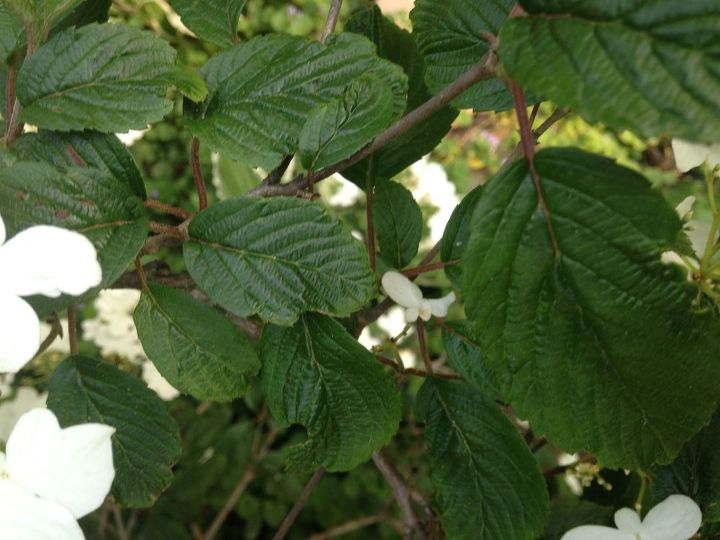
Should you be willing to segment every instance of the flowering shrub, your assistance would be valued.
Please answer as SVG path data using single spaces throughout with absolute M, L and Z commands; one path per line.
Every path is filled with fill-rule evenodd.
M 4 101 L 0 168 L 0 371 L 6 374 L 0 413 L 17 418 L 0 469 L 0 538 L 141 538 L 329 538 L 351 532 L 357 537 L 516 540 L 543 538 L 712 539 L 720 529 L 718 378 L 720 374 L 720 212 L 716 201 L 720 131 L 720 14 L 715 0 L 416 0 L 405 30 L 371 2 L 331 0 L 195 2 L 188 0 L 144 2 L 140 10 L 153 24 L 133 20 L 133 3 L 89 0 L 4 0 L 0 5 L 0 63 Z M 429 155 L 449 134 L 503 110 L 504 134 L 478 129 L 496 173 L 480 186 L 467 170 L 462 190 Z M 654 157 L 635 167 L 571 146 L 546 145 L 548 129 L 574 122 L 602 124 L 615 141 Z M 688 188 L 670 203 L 656 185 L 668 178 Z M 441 152 L 454 175 L 464 166 L 445 145 Z

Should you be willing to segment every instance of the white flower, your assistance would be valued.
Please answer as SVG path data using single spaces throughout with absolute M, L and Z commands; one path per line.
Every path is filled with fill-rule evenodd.
M 171 401 L 180 395 L 180 392 L 169 383 L 160 373 L 157 368 L 150 360 L 143 362 L 142 369 L 142 378 L 151 390 L 152 390 L 162 399 L 166 401 Z
M 61 429 L 54 414 L 46 409 L 34 409 L 21 417 L 10 436 L 6 448 L 6 454 L 0 453 L 0 538 L 16 540 L 83 540 L 84 536 L 76 520 L 99 508 L 110 489 L 115 474 L 112 457 L 111 437 L 115 430 L 110 426 L 94 423 L 83 424 Z
M 617 529 L 603 526 L 589 525 L 574 528 L 563 535 L 562 540 L 688 540 L 699 530 L 702 519 L 700 508 L 691 498 L 683 495 L 672 495 L 651 509 L 642 521 L 637 513 L 629 508 L 622 508 L 616 512 L 614 518 Z
M 688 142 L 678 139 L 672 139 L 672 146 L 677 167 L 680 171 L 685 172 L 701 165 L 707 161 L 710 167 L 714 167 L 720 163 L 720 143 L 709 145 Z
M 117 355 L 134 362 L 144 361 L 146 356 L 139 339 L 133 318 L 133 312 L 140 299 L 140 291 L 131 289 L 107 289 L 101 291 L 94 303 L 97 313 L 96 318 L 86 320 L 82 322 L 83 337 L 95 343 L 100 348 L 102 355 Z
M 692 220 L 693 214 L 693 206 L 696 201 L 696 197 L 691 195 L 682 200 L 676 207 L 677 214 L 683 222 L 688 222 Z
M 428 226 L 430 233 L 427 243 L 433 245 L 441 240 L 448 222 L 454 210 L 460 201 L 457 195 L 455 184 L 449 180 L 447 173 L 440 163 L 431 161 L 426 157 L 410 166 L 410 170 L 417 179 L 417 185 L 412 191 L 415 198 L 419 203 L 434 206 L 438 210 L 428 219 Z
M 394 271 L 387 271 L 382 278 L 382 286 L 388 296 L 399 305 L 406 308 L 405 315 L 406 322 L 414 322 L 418 317 L 427 322 L 432 316 L 441 317 L 446 317 L 449 307 L 456 299 L 455 294 L 451 293 L 442 298 L 436 299 L 424 299 L 420 288 L 401 273 Z
M 101 269 L 94 246 L 81 234 L 57 227 L 41 225 L 28 228 L 5 242 L 6 233 L 4 223 L 0 216 L 0 372 L 16 372 L 33 357 L 40 344 L 40 323 L 33 309 L 20 297 L 38 294 L 50 297 L 57 297 L 64 293 L 78 296 L 101 282 Z

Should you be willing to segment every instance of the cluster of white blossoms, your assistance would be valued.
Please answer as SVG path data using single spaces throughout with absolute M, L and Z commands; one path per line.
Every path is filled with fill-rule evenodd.
M 650 510 L 642 521 L 637 512 L 629 508 L 622 508 L 615 513 L 614 520 L 617 528 L 593 525 L 586 525 L 574 528 L 563 535 L 562 540 L 688 540 L 696 534 L 702 524 L 702 516 L 700 508 L 691 498 L 683 495 L 672 495 Z
M 34 357 L 40 343 L 40 322 L 34 310 L 22 297 L 36 295 L 57 297 L 62 294 L 79 295 L 100 283 L 102 275 L 95 248 L 90 241 L 81 234 L 57 227 L 41 225 L 25 229 L 6 242 L 6 227 L 0 215 L 0 372 L 15 373 Z
M 54 414 L 46 409 L 35 409 L 21 416 L 8 440 L 5 453 L 0 452 L 0 538 L 11 540 L 84 540 L 84 535 L 76 520 L 95 510 L 102 504 L 110 489 L 115 475 L 113 463 L 111 438 L 115 429 L 102 424 L 88 423 L 61 429 Z

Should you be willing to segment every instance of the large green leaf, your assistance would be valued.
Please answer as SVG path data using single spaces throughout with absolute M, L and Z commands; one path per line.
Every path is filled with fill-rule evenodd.
M 187 121 L 190 130 L 212 149 L 252 166 L 261 166 L 268 170 L 273 168 L 288 154 L 297 151 L 299 135 L 312 108 L 341 96 L 356 78 L 364 74 L 375 75 L 392 88 L 394 117 L 400 116 L 405 108 L 407 81 L 400 68 L 377 57 L 373 45 L 363 37 L 351 34 L 337 34 L 330 36 L 325 44 L 287 35 L 271 34 L 241 43 L 213 57 L 200 71 L 208 83 L 209 95 L 203 103 L 191 108 L 191 117 Z
M 234 324 L 214 309 L 198 302 L 186 293 L 173 288 L 160 285 L 150 285 L 142 294 L 134 315 L 139 338 L 148 357 L 171 384 L 182 392 L 203 400 L 228 401 L 241 396 L 247 391 L 249 383 L 248 378 L 256 374 L 260 366 L 258 357 L 248 338 L 237 329 Z
M 375 44 L 379 56 L 402 67 L 408 79 L 408 93 L 406 114 L 419 107 L 431 98 L 424 80 L 425 66 L 423 59 L 411 34 L 395 25 L 392 21 L 382 15 L 378 7 L 374 5 L 365 10 L 361 10 L 354 14 L 347 26 L 348 30 L 365 35 Z M 373 154 L 375 175 L 381 178 L 391 178 L 413 163 L 432 151 L 449 131 L 453 121 L 459 112 L 449 107 L 444 107 L 421 124 L 394 139 Z M 356 165 L 343 171 L 343 175 L 365 189 L 369 158 Z
M 489 43 L 482 36 L 482 31 L 496 35 L 515 4 L 515 0 L 448 0 L 444 2 L 433 0 L 417 0 L 414 8 L 410 15 L 413 25 L 413 32 L 427 67 L 425 78 L 429 87 L 433 93 L 437 93 L 449 85 L 472 66 L 481 60 L 489 51 Z M 452 102 L 458 108 L 472 108 L 476 110 L 500 110 L 510 108 L 513 102 L 511 94 L 498 78 L 490 78 L 477 83 Z
M 542 433 L 569 452 L 584 450 L 594 453 L 604 465 L 634 469 L 672 460 L 685 442 L 709 420 L 718 396 L 715 382 L 720 375 L 720 325 L 712 314 L 692 308 L 698 290 L 672 267 L 661 262 L 661 253 L 676 246 L 684 235 L 678 215 L 643 177 L 606 159 L 574 149 L 548 149 L 537 153 L 536 164 L 557 243 L 557 255 L 525 160 L 508 166 L 484 188 L 473 215 L 472 232 L 462 265 L 467 317 L 475 321 L 481 350 L 498 375 L 498 383 L 520 417 L 528 419 L 536 433 Z
M 633 0 L 625 1 L 585 0 L 581 2 L 566 0 L 523 0 L 522 4 L 531 16 L 509 20 L 500 34 L 500 58 L 507 73 L 520 84 L 536 92 L 540 92 L 559 105 L 570 107 L 590 121 L 602 122 L 617 129 L 629 129 L 643 136 L 654 136 L 664 133 L 690 140 L 714 142 L 720 139 L 720 5 L 713 0 Z
M 26 60 L 19 72 L 17 83 L 17 96 L 23 106 L 22 119 L 37 126 L 60 131 L 94 129 L 105 132 L 116 132 L 145 128 L 148 124 L 159 120 L 172 109 L 172 102 L 165 98 L 166 89 L 172 82 L 175 71 L 175 52 L 168 44 L 149 33 L 119 24 L 91 24 L 78 29 L 70 28 L 58 34 Z
M 171 5 L 180 16 L 183 23 L 200 38 L 223 47 L 229 46 L 238 41 L 237 31 L 238 19 L 247 0 L 216 0 L 212 1 L 186 0 L 171 0 Z
M 45 224 L 58 226 L 84 233 L 96 247 L 102 270 L 102 280 L 99 286 L 87 292 L 82 298 L 86 298 L 96 294 L 98 290 L 112 285 L 125 270 L 141 249 L 148 233 L 148 224 L 142 201 L 131 192 L 128 185 L 100 169 L 75 167 L 59 170 L 46 163 L 17 162 L 12 167 L 0 168 L 0 210 L 10 235 L 35 224 Z M 32 302 L 41 313 L 61 309 L 79 298 L 63 296 L 57 299 L 38 297 Z
M 8 56 L 18 47 L 23 31 L 23 25 L 21 20 L 10 10 L 4 5 L 0 3 L 0 64 L 5 64 Z M 4 97 L 4 93 L 1 95 Z
M 212 166 L 213 182 L 219 199 L 224 200 L 229 198 L 238 197 L 246 194 L 260 183 L 262 178 L 255 169 L 243 163 L 232 160 L 223 155 L 215 153 L 212 157 Z
M 412 193 L 399 183 L 388 180 L 382 180 L 376 184 L 374 204 L 373 220 L 382 259 L 392 268 L 403 269 L 417 254 L 419 245 L 422 235 L 422 212 Z
M 324 467 L 329 471 L 344 471 L 352 469 L 370 458 L 372 453 L 388 443 L 397 430 L 400 418 L 400 395 L 394 386 L 392 379 L 370 353 L 361 345 L 336 321 L 320 315 L 305 314 L 292 328 L 271 326 L 264 329 L 261 347 L 263 366 L 263 384 L 268 406 L 276 422 L 283 426 L 299 424 L 307 428 L 308 436 L 307 441 L 290 449 L 290 461 L 308 468 Z
M 367 303 L 376 293 L 375 278 L 371 272 L 366 251 L 336 219 L 327 215 L 321 205 L 300 199 L 281 198 L 265 199 L 247 197 L 228 200 L 215 205 L 197 215 L 190 224 L 189 231 L 191 238 L 183 247 L 186 265 L 192 277 L 214 302 L 242 317 L 256 314 L 266 321 L 284 325 L 292 325 L 303 311 L 315 311 L 345 317 Z
M 62 170 L 77 166 L 96 168 L 108 173 L 121 182 L 127 184 L 135 195 L 142 198 L 146 197 L 145 185 L 132 155 L 115 135 L 90 131 L 61 133 L 43 130 L 36 134 L 26 134 L 19 139 L 13 148 L 23 160 L 34 161 L 44 161 Z
M 393 90 L 379 78 L 372 75 L 365 75 L 353 81 L 342 96 L 315 107 L 311 112 L 299 136 L 299 151 L 303 166 L 309 170 L 316 170 L 340 161 L 350 156 L 369 142 L 389 125 L 393 119 Z
M 478 344 L 478 340 L 475 336 L 476 329 L 471 321 L 446 321 L 447 328 L 443 329 L 442 336 L 443 344 L 447 353 L 449 365 L 462 376 L 464 380 L 475 386 L 484 396 L 495 399 L 499 394 L 495 380 L 495 375 L 485 359 Z
M 123 506 L 136 507 L 149 506 L 170 483 L 172 476 L 171 468 L 180 456 L 180 441 L 177 425 L 166 409 L 164 402 L 140 380 L 114 367 L 89 358 L 75 356 L 67 359 L 55 370 L 48 389 L 48 406 L 57 416 L 62 427 L 90 422 L 98 422 L 116 427 L 116 432 L 113 437 L 113 457 L 116 473 L 111 495 Z
M 709 425 L 694 437 L 684 446 L 679 455 L 671 464 L 664 466 L 657 466 L 651 471 L 652 481 L 652 490 L 656 500 L 661 501 L 671 494 L 685 494 L 691 497 L 700 505 L 705 522 L 720 522 L 720 456 L 717 451 L 720 444 L 720 413 L 716 413 Z
M 443 262 L 454 261 L 462 259 L 471 231 L 472 218 L 475 208 L 482 194 L 483 186 L 479 186 L 465 196 L 453 212 L 445 228 L 441 244 L 441 258 Z M 444 268 L 445 273 L 455 286 L 460 287 L 462 282 L 462 266 L 456 265 L 449 265 Z
M 430 476 L 435 487 L 439 516 L 448 540 L 532 540 L 544 529 L 548 513 L 548 497 L 544 479 L 534 458 L 516 428 L 493 401 L 479 394 L 476 388 L 464 382 L 428 379 L 418 394 L 418 410 L 426 422 L 425 435 Z

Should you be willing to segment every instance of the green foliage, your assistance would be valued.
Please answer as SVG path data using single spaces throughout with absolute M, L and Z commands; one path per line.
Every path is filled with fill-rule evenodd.
M 206 2 L 195 0 L 171 0 L 171 5 L 181 17 L 183 23 L 200 38 L 222 47 L 226 47 L 238 42 L 237 29 L 239 16 L 247 0 L 229 0 Z
M 292 325 L 303 311 L 315 311 L 342 316 L 349 314 L 366 304 L 375 294 L 373 276 L 370 271 L 367 256 L 362 247 L 337 220 L 326 215 L 321 206 L 307 201 L 281 198 L 262 199 L 246 197 L 222 202 L 203 212 L 193 219 L 189 229 L 191 240 L 184 244 L 183 250 L 188 270 L 201 288 L 217 303 L 239 316 L 257 315 L 267 322 L 284 325 Z
M 376 76 L 366 75 L 358 78 L 350 84 L 342 96 L 315 107 L 311 112 L 299 136 L 299 153 L 304 167 L 309 170 L 316 170 L 340 161 L 363 147 L 393 121 L 393 96 L 392 89 Z
M 642 177 L 607 160 L 572 149 L 547 149 L 537 154 L 536 163 L 549 216 L 545 218 L 525 160 L 508 166 L 486 186 L 473 214 L 472 231 L 462 264 L 468 318 L 476 322 L 480 346 L 498 376 L 498 383 L 518 414 L 529 419 L 533 426 L 569 451 L 592 450 L 605 465 L 633 468 L 672 460 L 685 441 L 707 422 L 715 406 L 719 327 L 714 316 L 693 309 L 694 287 L 682 281 L 672 267 L 661 262 L 661 253 L 675 247 L 683 234 L 679 217 Z M 556 254 L 548 228 L 552 226 L 557 247 Z
M 375 229 L 381 257 L 391 268 L 402 269 L 417 255 L 419 245 L 422 235 L 422 213 L 411 192 L 400 184 L 389 180 L 382 180 L 375 186 L 375 210 L 373 216 Z
M 138 379 L 114 367 L 89 358 L 74 356 L 67 359 L 56 369 L 49 386 L 48 407 L 55 413 L 63 427 L 89 422 L 99 422 L 115 427 L 116 431 L 113 437 L 113 456 L 117 475 L 111 491 L 116 500 L 125 506 L 134 507 L 148 507 L 170 483 L 172 476 L 171 468 L 180 455 L 180 440 L 175 422 L 168 414 L 162 401 Z
M 22 21 L 4 4 L 0 6 L 0 57 L 4 63 L 6 59 L 17 47 L 23 32 L 23 28 Z
M 400 114 L 405 108 L 406 79 L 399 67 L 376 58 L 371 42 L 361 37 L 349 34 L 331 35 L 325 45 L 299 38 L 277 34 L 249 40 L 224 51 L 210 60 L 200 71 L 208 84 L 209 96 L 202 104 L 193 108 L 188 123 L 190 130 L 211 148 L 253 166 L 257 165 L 270 169 L 278 165 L 284 156 L 298 150 L 298 137 L 313 108 L 343 94 L 356 77 L 363 74 L 375 75 L 393 89 L 393 114 Z
M 565 532 L 575 527 L 585 525 L 598 525 L 611 526 L 612 516 L 612 509 L 588 501 L 580 500 L 562 500 L 551 503 L 550 510 L 550 515 L 548 521 L 548 526 L 539 540 L 560 540 Z
M 447 352 L 449 365 L 462 376 L 464 380 L 475 386 L 483 396 L 494 399 L 499 396 L 494 373 L 487 363 L 478 344 L 478 340 L 475 336 L 476 330 L 471 322 L 467 321 L 446 321 L 448 328 L 443 330 L 442 337 L 444 347 Z
M 173 288 L 159 285 L 150 285 L 143 292 L 134 316 L 140 340 L 147 355 L 155 364 L 160 372 L 174 387 L 199 399 L 211 399 L 217 401 L 228 401 L 242 396 L 248 389 L 248 378 L 256 374 L 260 366 L 258 357 L 249 339 L 228 320 L 215 310 L 198 302 L 188 295 Z
M 58 34 L 26 60 L 18 74 L 17 95 L 23 107 L 22 119 L 40 127 L 61 131 L 94 129 L 105 132 L 114 132 L 145 128 L 148 123 L 158 121 L 171 110 L 171 102 L 165 98 L 166 89 L 173 83 L 175 52 L 167 43 L 146 32 L 115 24 L 92 24 L 78 29 L 70 28 Z M 85 69 L 76 70 L 77 63 L 83 63 Z
M 529 17 L 512 19 L 504 26 L 500 36 L 500 56 L 504 69 L 520 84 L 547 97 L 560 105 L 570 107 L 591 121 L 605 123 L 617 129 L 629 129 L 642 136 L 653 136 L 669 133 L 676 137 L 710 143 L 720 140 L 720 62 L 715 41 L 720 18 L 716 3 L 711 0 L 696 0 L 685 2 L 638 0 L 626 2 L 526 0 L 520 3 L 531 13 Z
M 324 316 L 306 314 L 292 328 L 270 326 L 265 329 L 261 346 L 263 367 L 263 385 L 267 402 L 274 419 L 282 426 L 301 424 L 307 428 L 308 434 L 306 442 L 289 448 L 289 463 L 307 468 L 323 467 L 331 472 L 349 470 L 370 459 L 372 453 L 388 443 L 397 430 L 400 417 L 400 397 L 390 378 L 367 350 L 348 334 L 340 324 Z
M 429 89 L 435 94 L 445 88 L 489 52 L 490 45 L 483 35 L 484 31 L 496 36 L 515 4 L 514 0 L 449 0 L 445 2 L 438 2 L 434 0 L 416 0 L 411 16 L 414 32 L 418 45 L 427 65 L 425 76 Z M 458 108 L 472 108 L 479 111 L 508 109 L 512 106 L 512 97 L 501 81 L 495 78 L 490 78 L 475 84 L 452 103 Z
M 440 508 L 439 515 L 448 538 L 452 540 L 470 539 L 475 540 L 531 540 L 543 529 L 548 511 L 548 498 L 544 480 L 533 457 L 516 429 L 494 402 L 480 395 L 474 387 L 463 382 L 427 379 L 418 396 L 418 407 L 420 414 L 426 421 L 425 438 L 427 442 L 430 477 L 437 491 L 437 502 Z
M 453 212 L 444 232 L 441 247 L 441 259 L 445 262 L 462 260 L 471 232 L 472 217 L 476 206 L 482 195 L 482 186 L 476 188 L 466 195 Z M 445 272 L 448 278 L 457 286 L 462 286 L 462 266 L 454 265 L 445 266 Z

